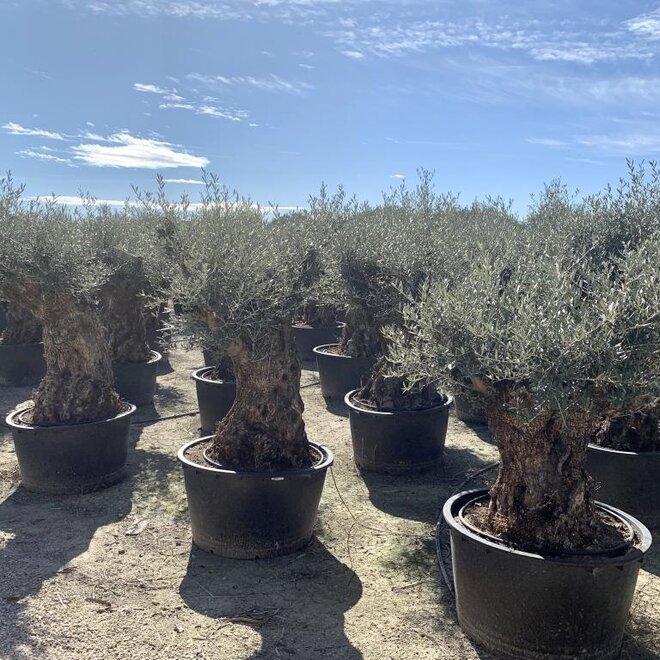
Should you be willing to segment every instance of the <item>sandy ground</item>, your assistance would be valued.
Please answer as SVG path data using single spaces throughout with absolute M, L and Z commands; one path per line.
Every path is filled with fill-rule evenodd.
M 197 436 L 197 416 L 152 420 L 197 409 L 190 372 L 202 362 L 197 352 L 175 352 L 172 357 L 173 371 L 160 376 L 156 407 L 140 410 L 133 426 L 129 473 L 124 483 L 93 495 L 53 498 L 26 493 L 21 487 L 9 432 L 3 428 L 0 443 L 0 653 L 2 659 L 220 659 L 283 658 L 350 660 L 490 658 L 463 635 L 457 624 L 453 600 L 443 582 L 435 554 L 435 523 L 442 503 L 468 476 L 497 459 L 497 454 L 485 430 L 473 430 L 451 417 L 443 470 L 423 477 L 360 477 L 352 463 L 348 422 L 343 404 L 328 410 L 311 369 L 304 372 L 305 417 L 310 439 L 329 446 L 335 453 L 335 465 L 327 478 L 313 543 L 300 553 L 278 559 L 246 562 L 212 557 L 192 547 L 181 471 L 174 454 L 182 443 Z M 642 572 L 622 658 L 660 658 L 660 544 L 653 551 Z M 0 409 L 7 410 L 31 396 L 28 388 L 0 390 Z M 483 484 L 479 476 L 469 486 Z

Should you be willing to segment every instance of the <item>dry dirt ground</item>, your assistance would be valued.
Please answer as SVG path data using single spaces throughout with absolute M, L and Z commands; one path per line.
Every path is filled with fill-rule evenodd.
M 198 418 L 194 415 L 157 420 L 197 409 L 190 372 L 202 362 L 197 352 L 175 352 L 172 356 L 173 371 L 159 376 L 159 393 L 154 407 L 139 411 L 132 429 L 128 477 L 123 483 L 99 493 L 78 497 L 42 497 L 22 490 L 9 433 L 3 427 L 0 446 L 0 655 L 1 659 L 220 659 L 274 658 L 376 660 L 490 658 L 467 639 L 458 627 L 452 598 L 444 584 L 436 558 L 434 526 L 443 501 L 470 475 L 497 459 L 496 451 L 484 429 L 473 430 L 451 417 L 444 466 L 438 473 L 413 478 L 360 477 L 352 463 L 348 422 L 343 404 L 327 409 L 312 370 L 304 371 L 305 417 L 310 438 L 335 451 L 335 468 L 328 473 L 313 543 L 301 553 L 273 560 L 239 561 L 212 557 L 192 547 L 181 472 L 175 452 L 184 441 L 197 436 Z M 660 658 L 660 542 L 652 553 L 641 576 L 622 658 Z M 0 391 L 0 408 L 5 411 L 31 396 L 28 388 Z M 469 486 L 483 483 L 479 475 Z

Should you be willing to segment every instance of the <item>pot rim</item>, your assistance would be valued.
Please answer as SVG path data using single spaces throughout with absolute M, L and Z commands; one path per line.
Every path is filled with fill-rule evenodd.
M 328 326 L 319 326 L 317 327 L 302 323 L 293 323 L 290 327 L 294 328 L 306 330 L 337 330 L 342 329 L 346 326 L 346 322 L 337 321 L 334 325 Z
M 128 409 L 119 413 L 114 416 L 90 421 L 75 423 L 44 425 L 29 425 L 13 420 L 18 416 L 24 412 L 32 408 L 34 406 L 24 406 L 14 410 L 7 415 L 5 419 L 5 423 L 12 428 L 21 429 L 57 429 L 76 428 L 87 425 L 93 425 L 116 420 L 125 417 L 130 416 L 137 410 L 137 406 L 131 403 L 122 400 L 122 404 L 127 405 Z
M 446 501 L 442 509 L 442 518 L 449 527 L 462 535 L 500 552 L 516 555 L 530 559 L 559 564 L 585 567 L 590 565 L 617 564 L 625 564 L 641 559 L 651 546 L 652 536 L 648 528 L 636 518 L 617 508 L 602 502 L 595 502 L 596 506 L 602 510 L 613 513 L 621 517 L 632 526 L 639 538 L 639 543 L 631 548 L 626 554 L 618 557 L 609 557 L 601 555 L 562 555 L 542 554 L 515 549 L 502 542 L 496 542 L 473 532 L 462 524 L 454 514 L 452 510 L 456 507 L 459 500 L 472 500 L 489 493 L 489 489 L 471 489 L 455 494 Z
M 206 366 L 198 369 L 192 372 L 191 377 L 193 380 L 198 381 L 215 384 L 230 384 L 235 385 L 235 381 L 225 380 L 220 380 L 207 378 L 200 374 L 200 372 L 209 371 L 215 368 L 214 366 Z
M 378 356 L 373 356 L 357 357 L 335 353 L 329 353 L 320 349 L 325 349 L 330 347 L 339 346 L 338 342 L 333 343 L 324 344 L 317 346 L 312 349 L 313 353 L 331 357 L 332 358 L 338 358 L 354 360 L 375 360 Z
M 149 349 L 152 356 L 149 360 L 145 361 L 137 362 L 121 362 L 113 363 L 113 366 L 122 366 L 143 365 L 147 365 L 155 363 L 162 359 L 162 355 L 160 352 Z
M 0 347 L 16 347 L 39 346 L 43 346 L 43 341 L 38 342 L 18 343 L 19 344 L 11 343 L 6 343 L 2 341 L 0 341 Z
M 454 400 L 451 395 L 445 393 L 446 401 L 440 404 L 418 410 L 385 411 L 373 410 L 360 407 L 353 403 L 350 399 L 359 389 L 354 389 L 345 394 L 344 401 L 348 408 L 362 414 L 380 416 L 399 416 L 403 417 L 419 415 L 427 413 L 428 414 L 444 409 L 449 409 Z
M 249 477 L 262 478 L 267 477 L 273 480 L 281 480 L 285 478 L 313 474 L 317 472 L 324 471 L 331 467 L 334 461 L 334 454 L 328 447 L 309 441 L 309 444 L 321 453 L 322 459 L 320 463 L 306 468 L 298 468 L 286 470 L 269 471 L 265 470 L 248 471 L 217 468 L 210 465 L 197 463 L 184 456 L 186 451 L 196 445 L 213 438 L 213 435 L 208 435 L 188 442 L 181 446 L 177 452 L 177 458 L 183 465 L 214 474 L 231 474 L 242 477 Z
M 588 443 L 588 451 L 595 451 L 628 457 L 637 457 L 641 458 L 646 457 L 660 457 L 660 451 L 637 452 L 618 450 L 597 445 L 593 443 Z

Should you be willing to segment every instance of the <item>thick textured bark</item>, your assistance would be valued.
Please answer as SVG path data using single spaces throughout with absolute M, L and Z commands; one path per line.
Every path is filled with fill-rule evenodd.
M 302 324 L 317 328 L 326 327 L 332 327 L 336 325 L 338 320 L 338 313 L 337 308 L 331 305 L 323 304 L 316 300 L 308 300 L 303 306 L 301 310 L 297 321 Z
M 40 313 L 44 328 L 43 333 L 44 350 L 47 368 L 46 375 L 34 395 L 34 407 L 32 411 L 32 423 L 39 425 L 87 421 L 116 415 L 121 409 L 120 400 L 113 388 L 113 375 L 106 336 L 97 313 L 92 303 L 84 300 L 76 300 L 70 295 L 50 295 L 40 303 Z
M 228 352 L 233 362 L 237 389 L 235 402 L 227 416 L 218 424 L 210 454 L 212 458 L 226 466 L 243 470 L 293 468 L 307 467 L 311 464 L 309 447 L 302 417 L 303 403 L 300 394 L 300 365 L 288 326 L 283 326 L 276 330 L 269 353 L 266 357 L 255 358 L 248 342 L 238 341 L 230 346 Z
M 1 340 L 3 344 L 13 345 L 39 343 L 42 339 L 42 330 L 41 325 L 31 311 L 21 306 L 14 304 L 7 305 L 6 318 L 6 327 L 2 333 Z
M 515 543 L 527 548 L 545 551 L 571 551 L 586 547 L 593 542 L 597 532 L 597 525 L 591 492 L 591 480 L 584 468 L 587 447 L 588 429 L 579 419 L 572 419 L 570 425 L 563 426 L 555 415 L 536 415 L 532 408 L 531 397 L 524 387 L 516 390 L 507 389 L 493 396 L 487 410 L 489 427 L 497 440 L 501 461 L 497 479 L 490 492 L 491 496 L 489 521 L 493 529 Z
M 381 411 L 416 410 L 423 410 L 443 403 L 444 397 L 438 393 L 435 387 L 429 384 L 419 384 L 407 392 L 404 389 L 405 379 L 400 376 L 387 375 L 386 358 L 381 358 L 375 366 L 365 385 L 357 393 L 357 401 L 370 405 Z
M 220 350 L 211 350 L 211 359 L 210 364 L 214 365 L 213 371 L 209 372 L 206 377 L 215 380 L 234 382 L 235 378 L 233 363 L 226 351 Z
M 368 357 L 381 354 L 383 350 L 380 328 L 371 314 L 361 308 L 351 308 L 346 314 L 346 324 L 343 330 L 340 345 L 341 352 L 352 357 Z
M 107 333 L 113 363 L 134 363 L 148 361 L 151 356 L 147 341 L 145 317 L 145 293 L 147 284 L 140 258 L 121 255 L 123 264 L 101 289 L 100 293 L 102 321 Z
M 660 451 L 660 407 L 650 411 L 623 414 L 623 410 L 616 415 L 604 416 L 598 423 L 597 428 L 592 438 L 592 442 L 604 447 L 621 451 L 640 452 L 655 452 Z

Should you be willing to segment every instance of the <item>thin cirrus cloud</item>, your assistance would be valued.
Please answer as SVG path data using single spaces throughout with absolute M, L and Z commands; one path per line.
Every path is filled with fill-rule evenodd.
M 57 140 L 66 140 L 65 136 L 60 133 L 37 128 L 27 128 L 15 122 L 8 122 L 1 127 L 6 130 L 10 135 L 39 137 Z
M 196 179 L 172 178 L 165 178 L 162 180 L 166 183 L 178 184 L 199 185 L 204 185 L 204 181 Z
M 445 49 L 477 48 L 523 54 L 536 61 L 561 61 L 589 65 L 597 63 L 631 60 L 649 60 L 658 54 L 658 45 L 652 41 L 660 38 L 660 12 L 656 11 L 619 24 L 605 22 L 601 25 L 587 24 L 566 20 L 546 20 L 542 22 L 532 18 L 504 22 L 472 17 L 454 20 L 401 20 L 386 24 L 368 20 L 352 21 L 350 25 L 337 24 L 324 31 L 324 35 L 334 40 L 340 53 L 348 57 L 360 58 L 368 54 L 385 58 Z
M 201 83 L 209 87 L 218 88 L 234 88 L 239 87 L 250 88 L 262 91 L 277 93 L 286 93 L 296 95 L 301 95 L 314 88 L 311 84 L 300 81 L 293 81 L 284 79 L 274 74 L 262 77 L 250 76 L 234 76 L 230 77 L 221 75 L 213 75 L 197 73 L 190 73 L 185 77 L 189 80 Z
M 160 100 L 159 105 L 159 110 L 184 110 L 193 112 L 198 115 L 207 116 L 229 120 L 235 122 L 239 122 L 248 118 L 248 114 L 245 110 L 227 108 L 223 106 L 217 105 L 216 100 L 206 96 L 202 101 L 196 99 L 190 100 L 179 94 L 177 90 L 164 88 L 154 84 L 147 84 L 137 82 L 133 84 L 133 90 L 143 93 L 152 94 L 158 96 Z

